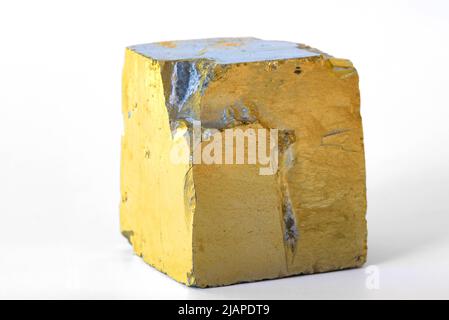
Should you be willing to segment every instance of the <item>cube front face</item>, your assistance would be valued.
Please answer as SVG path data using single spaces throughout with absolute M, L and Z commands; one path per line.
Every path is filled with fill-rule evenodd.
M 127 49 L 123 83 L 123 108 L 125 131 L 122 142 L 121 223 L 122 232 L 127 235 L 135 250 L 147 262 L 181 282 L 201 287 L 222 285 L 302 274 L 328 271 L 360 266 L 366 261 L 366 200 L 364 155 L 357 73 L 349 61 L 332 58 L 315 50 L 288 43 L 267 42 L 254 39 L 211 39 L 188 42 L 175 42 L 138 46 Z M 238 129 L 245 132 L 252 129 L 259 140 L 259 132 L 277 129 L 276 159 L 270 173 L 260 174 L 265 165 L 258 162 L 237 164 L 238 143 L 232 143 L 233 161 L 225 161 L 226 132 Z M 223 152 L 222 161 L 213 153 L 214 162 L 196 161 L 198 150 L 204 153 L 198 157 L 205 161 L 204 151 L 215 141 L 222 141 Z M 173 161 L 173 150 L 188 150 L 188 161 Z M 245 160 L 249 160 L 250 138 L 246 135 Z M 195 127 L 200 125 L 199 141 L 195 145 Z M 257 148 L 266 143 L 257 140 Z

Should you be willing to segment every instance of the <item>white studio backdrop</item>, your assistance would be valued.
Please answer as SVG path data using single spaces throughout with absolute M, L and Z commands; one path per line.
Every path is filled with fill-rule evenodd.
M 22 1 L 1 1 L 0 13 L 0 298 L 143 298 L 147 299 L 220 298 L 285 298 L 298 299 L 321 298 L 449 298 L 449 125 L 449 86 L 449 1 L 439 1 L 297 1 Z M 366 150 L 368 199 L 369 256 L 366 268 L 204 290 L 187 288 L 156 271 L 134 256 L 130 247 L 119 233 L 119 188 L 120 138 L 122 131 L 121 106 L 121 75 L 125 46 L 156 41 L 230 36 L 251 36 L 272 40 L 285 40 L 305 43 L 338 57 L 351 59 L 359 71 Z

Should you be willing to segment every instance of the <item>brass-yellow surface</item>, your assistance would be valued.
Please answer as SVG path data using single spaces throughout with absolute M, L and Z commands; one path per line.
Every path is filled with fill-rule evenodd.
M 216 129 L 222 136 L 225 128 L 279 128 L 279 167 L 273 175 L 260 175 L 260 164 L 218 164 L 172 163 L 170 153 L 174 146 L 181 145 L 194 152 L 183 137 L 183 132 L 192 130 L 187 117 L 181 118 L 181 112 L 173 109 L 173 73 L 179 60 L 154 59 L 127 48 L 123 76 L 123 102 L 124 134 L 122 140 L 120 220 L 122 233 L 128 238 L 136 253 L 148 263 L 178 281 L 191 286 L 206 287 L 336 270 L 362 266 L 366 259 L 367 245 L 365 170 L 364 151 L 357 72 L 350 61 L 331 57 L 314 49 L 315 56 L 275 60 L 267 60 L 238 63 L 220 63 L 200 58 L 189 61 L 196 69 L 198 86 L 183 102 L 176 101 L 182 107 L 188 107 L 189 114 L 201 121 L 203 130 Z M 176 50 L 176 42 L 161 43 L 166 50 Z M 234 42 L 230 41 L 224 48 L 235 48 Z M 246 119 L 239 118 L 243 105 Z M 202 148 L 209 143 L 203 140 Z

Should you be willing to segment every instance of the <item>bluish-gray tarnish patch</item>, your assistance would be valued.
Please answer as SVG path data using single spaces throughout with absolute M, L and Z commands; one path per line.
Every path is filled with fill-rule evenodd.
M 186 102 L 190 97 L 194 93 L 198 90 L 200 83 L 200 75 L 197 70 L 195 65 L 193 62 L 185 61 L 181 61 L 175 63 L 173 72 L 171 80 L 172 84 L 172 89 L 169 101 L 172 106 L 176 106 L 179 112 L 181 112 L 183 107 Z
M 284 202 L 283 206 L 285 231 L 284 236 L 284 241 L 286 241 L 292 249 L 295 247 L 299 234 L 296 224 L 295 217 L 292 207 L 292 205 L 289 199 L 285 199 Z
M 299 48 L 296 43 L 281 41 L 274 41 L 262 40 L 254 38 L 215 38 L 209 39 L 174 41 L 172 46 L 165 46 L 159 43 L 142 44 L 129 47 L 133 51 L 156 60 L 172 61 L 177 60 L 208 59 L 214 61 L 218 64 L 226 64 L 287 59 L 317 56 L 320 54 L 308 50 Z
M 225 108 L 222 113 L 221 120 L 225 127 L 226 126 L 230 124 L 235 121 L 235 114 L 233 109 L 229 108 Z
M 213 64 L 202 64 L 197 61 L 187 61 L 177 61 L 173 63 L 173 68 L 170 81 L 170 95 L 166 101 L 166 105 L 169 112 L 170 122 L 173 133 L 175 130 L 180 120 L 185 121 L 191 126 L 195 120 L 199 120 L 199 116 L 198 107 L 195 103 L 195 97 L 203 94 L 205 89 L 208 85 Z

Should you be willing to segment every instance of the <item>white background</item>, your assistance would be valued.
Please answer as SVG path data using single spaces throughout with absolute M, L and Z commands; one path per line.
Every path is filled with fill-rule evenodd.
M 322 298 L 449 298 L 449 85 L 449 1 L 310 1 L 121 1 L 79 1 L 2 1 L 0 5 L 0 298 L 224 298 L 286 298 L 299 299 Z M 119 159 L 122 128 L 121 111 L 121 74 L 125 47 L 134 44 L 157 41 L 222 36 L 253 36 L 265 39 L 294 41 L 309 44 L 335 56 L 351 59 L 359 71 L 366 145 L 369 237 L 369 257 L 367 266 L 377 266 L 380 289 L 367 288 L 367 268 L 209 289 L 192 289 L 179 284 L 148 266 L 135 256 L 126 241 L 119 233 Z

